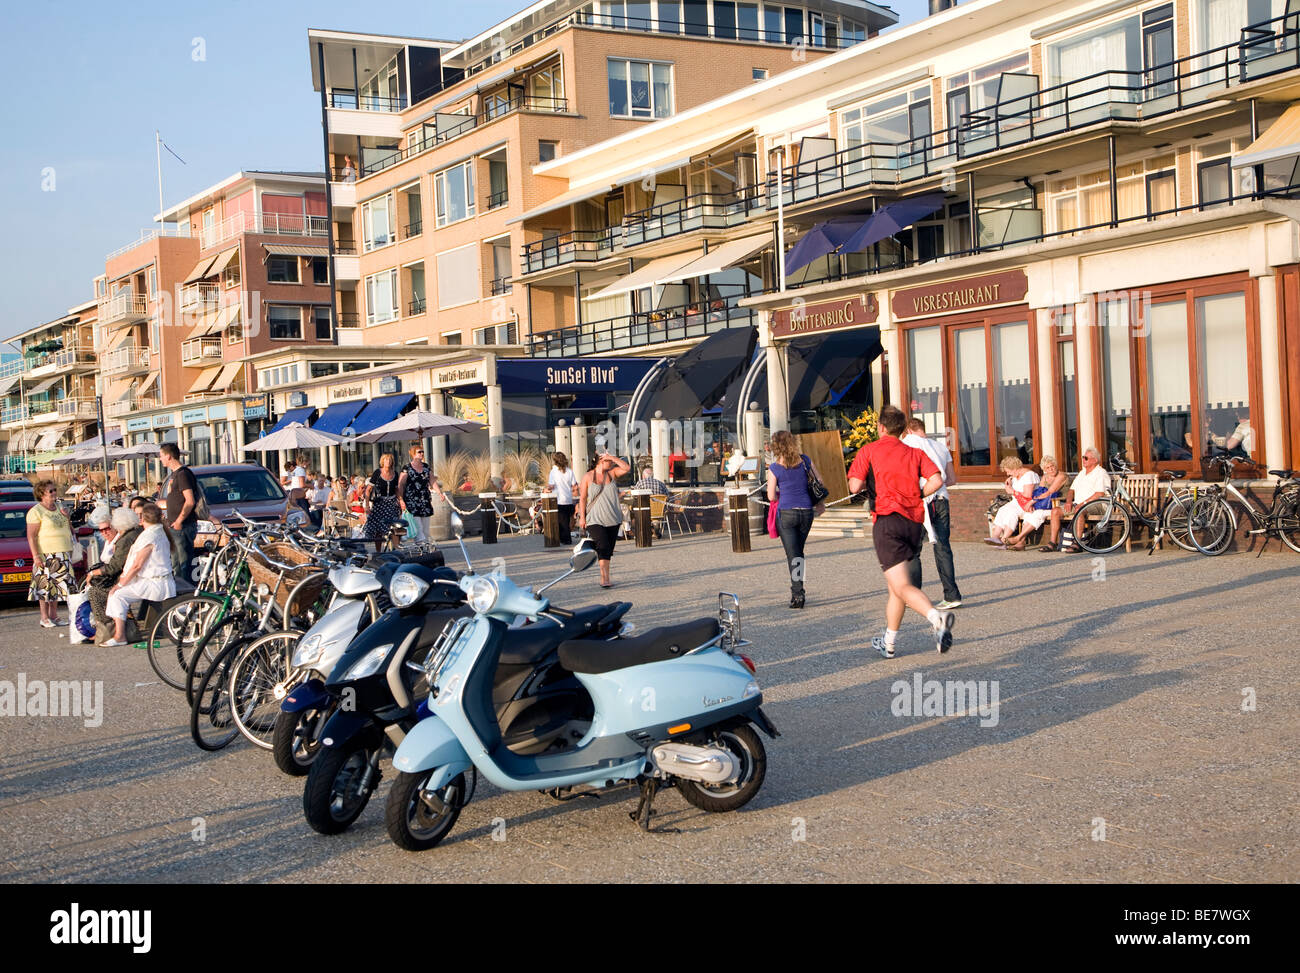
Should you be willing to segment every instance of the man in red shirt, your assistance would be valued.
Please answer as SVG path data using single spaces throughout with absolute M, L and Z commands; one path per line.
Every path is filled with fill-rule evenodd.
M 887 404 L 879 415 L 880 439 L 861 448 L 850 467 L 847 480 L 851 493 L 861 492 L 865 486 L 873 503 L 873 544 L 888 587 L 885 634 L 873 637 L 872 646 L 886 658 L 893 658 L 896 638 L 907 606 L 927 618 L 933 628 L 937 650 L 943 654 L 951 647 L 954 612 L 937 610 L 923 592 L 910 581 L 909 563 L 919 555 L 924 533 L 924 499 L 943 487 L 944 476 L 927 454 L 900 441 L 906 430 L 906 415 L 896 407 Z

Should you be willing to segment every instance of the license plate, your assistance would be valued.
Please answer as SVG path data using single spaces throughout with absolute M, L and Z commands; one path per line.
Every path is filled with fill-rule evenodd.
M 21 573 L 4 574 L 1 580 L 5 583 L 27 582 L 31 581 L 31 572 L 25 572 Z

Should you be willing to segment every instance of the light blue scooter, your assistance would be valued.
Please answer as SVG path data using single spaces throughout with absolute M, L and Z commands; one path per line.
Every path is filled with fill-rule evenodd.
M 584 785 L 602 789 L 632 782 L 640 784 L 640 804 L 632 816 L 647 831 L 656 789 L 675 785 L 689 803 L 710 812 L 734 811 L 756 796 L 765 776 L 766 754 L 754 724 L 773 738 L 779 734 L 760 709 L 762 698 L 753 663 L 735 650 L 749 644 L 740 638 L 739 605 L 735 595 L 720 594 L 719 618 L 708 617 L 612 641 L 569 641 L 558 648 L 560 662 L 589 691 L 593 705 L 590 727 L 578 742 L 536 755 L 518 755 L 504 746 L 492 702 L 493 677 L 509 624 L 518 617 L 559 620 L 574 617 L 539 595 L 548 587 L 596 562 L 596 554 L 584 541 L 575 548 L 568 572 L 534 593 L 517 586 L 501 573 L 465 576 L 460 583 L 476 616 L 453 622 L 426 661 L 431 714 L 406 735 L 392 760 L 398 775 L 387 798 L 386 821 L 391 839 L 406 850 L 434 848 L 450 831 L 471 794 L 466 781 L 477 771 L 501 789 L 561 791 Z

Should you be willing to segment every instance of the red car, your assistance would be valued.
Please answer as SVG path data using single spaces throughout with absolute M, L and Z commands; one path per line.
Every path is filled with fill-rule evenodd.
M 0 597 L 16 595 L 26 596 L 31 579 L 32 555 L 27 539 L 26 513 L 34 505 L 30 502 L 0 502 Z M 74 563 L 74 570 L 79 581 L 84 575 L 86 567 L 84 558 Z M 73 534 L 84 541 L 81 530 Z

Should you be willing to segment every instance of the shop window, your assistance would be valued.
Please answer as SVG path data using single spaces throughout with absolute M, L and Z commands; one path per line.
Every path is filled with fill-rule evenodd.
M 1196 337 L 1199 357 L 1200 397 L 1205 420 L 1200 433 L 1204 454 L 1227 451 L 1243 457 L 1254 453 L 1256 448 L 1255 435 L 1251 424 L 1250 372 L 1246 337 L 1248 326 L 1245 293 L 1238 292 L 1196 298 L 1195 303 Z
M 1063 470 L 1076 470 L 1081 468 L 1081 459 L 1076 354 L 1074 335 L 1074 314 L 1072 310 L 1060 310 L 1055 314 L 1055 348 L 1054 363 L 1056 393 L 1058 467 Z
M 908 352 L 908 377 L 911 394 L 911 413 L 922 417 L 928 435 L 942 435 L 947 429 L 945 395 L 943 375 L 943 348 L 941 330 L 938 326 L 911 329 L 906 332 Z
M 1179 300 L 1155 303 L 1142 307 L 1146 334 L 1148 426 L 1150 432 L 1146 449 L 1148 460 L 1153 463 L 1191 460 L 1192 397 L 1189 366 L 1187 312 L 1186 300 Z
M 960 464 L 964 466 L 993 466 L 990 458 L 986 335 L 983 327 L 960 329 L 955 332 L 955 379 L 957 443 Z
M 995 433 L 998 459 L 1015 454 L 1026 463 L 1034 462 L 1033 405 L 1029 351 L 1029 325 L 1023 321 L 992 326 L 992 349 Z

